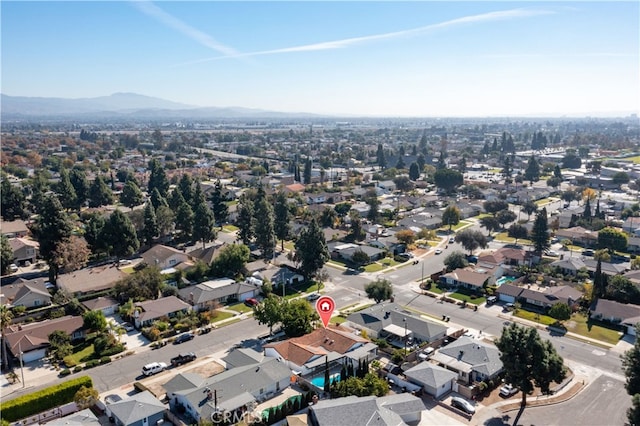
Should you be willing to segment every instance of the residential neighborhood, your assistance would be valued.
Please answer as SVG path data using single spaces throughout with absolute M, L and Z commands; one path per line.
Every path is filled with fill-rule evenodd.
M 2 204 L 2 281 L 3 403 L 34 390 L 90 376 L 96 395 L 87 406 L 72 399 L 19 418 L 6 418 L 13 425 L 57 420 L 66 411 L 80 419 L 126 425 L 227 423 L 332 425 L 339 424 L 381 424 L 480 424 L 526 407 L 525 414 L 543 404 L 565 406 L 586 396 L 605 377 L 614 377 L 626 413 L 601 412 L 623 422 L 632 402 L 625 394 L 624 370 L 620 357 L 634 348 L 640 313 L 639 242 L 634 218 L 640 217 L 640 170 L 636 121 L 626 121 L 624 144 L 608 124 L 556 120 L 548 122 L 424 125 L 408 122 L 389 128 L 367 121 L 357 125 L 273 123 L 273 128 L 227 127 L 184 131 L 165 124 L 144 130 L 87 128 L 54 133 L 27 131 L 16 124 L 3 137 Z M 551 368 L 521 376 L 518 349 L 526 345 Z M 324 327 L 316 311 L 316 300 L 330 296 L 336 305 L 330 323 Z M 575 138 L 576 128 L 601 138 L 601 145 Z M 39 151 L 40 162 L 23 155 L 25 148 Z M 187 353 L 189 362 L 171 362 Z M 515 390 L 499 396 L 506 385 Z

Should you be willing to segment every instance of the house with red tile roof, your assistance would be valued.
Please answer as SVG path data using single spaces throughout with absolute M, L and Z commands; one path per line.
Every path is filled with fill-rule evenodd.
M 367 359 L 371 360 L 375 359 L 377 352 L 377 346 L 359 334 L 355 330 L 342 326 L 330 326 L 326 328 L 319 328 L 306 335 L 280 342 L 271 343 L 264 346 L 264 355 L 268 357 L 274 357 L 285 363 L 292 371 L 298 372 L 303 376 L 324 368 L 326 361 L 332 365 L 345 364 L 349 358 L 357 365 L 358 360 Z

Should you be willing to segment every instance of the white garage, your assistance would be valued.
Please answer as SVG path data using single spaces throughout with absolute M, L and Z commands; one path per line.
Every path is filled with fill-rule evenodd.
M 425 361 L 406 371 L 405 375 L 411 382 L 421 386 L 425 392 L 434 397 L 439 398 L 452 390 L 452 387 L 458 376 L 455 372 Z

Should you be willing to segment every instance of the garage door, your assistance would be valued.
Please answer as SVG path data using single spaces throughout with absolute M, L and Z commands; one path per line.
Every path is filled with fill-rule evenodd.
M 438 388 L 436 398 L 440 398 L 441 396 L 446 394 L 447 392 L 451 391 L 452 387 L 452 382 L 450 381 L 443 385 Z
M 34 350 L 23 354 L 23 361 L 24 363 L 28 363 L 34 361 L 44 358 L 46 355 L 46 349 L 42 349 L 38 350 Z
M 515 303 L 515 297 L 510 295 L 500 294 L 499 295 L 499 300 L 508 303 Z

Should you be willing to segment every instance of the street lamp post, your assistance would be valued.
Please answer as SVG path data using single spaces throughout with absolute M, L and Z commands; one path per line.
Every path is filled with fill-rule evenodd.
M 21 372 L 22 386 L 24 389 L 25 387 L 24 375 L 23 362 L 23 353 L 21 350 L 21 345 L 19 342 L 19 349 L 18 347 L 19 352 L 19 356 Z
M 403 318 L 404 328 L 404 355 L 406 358 L 407 352 L 407 323 L 406 318 Z

